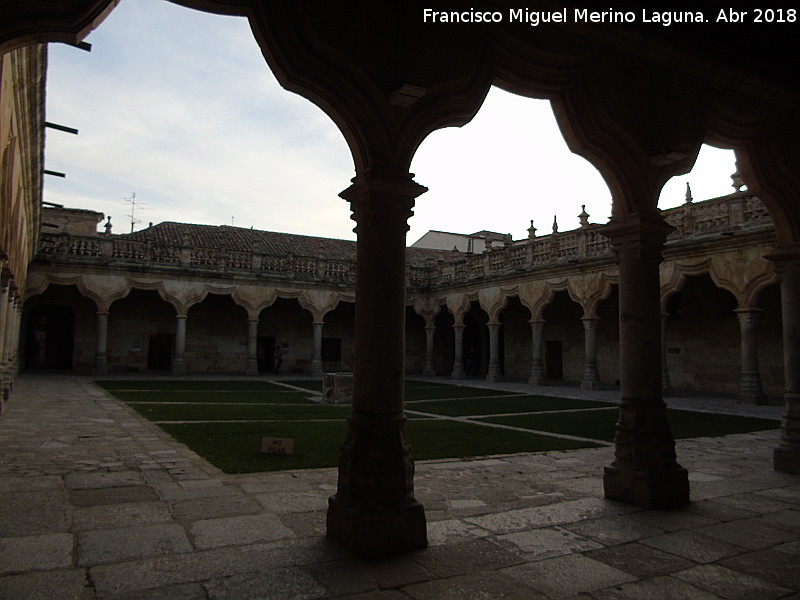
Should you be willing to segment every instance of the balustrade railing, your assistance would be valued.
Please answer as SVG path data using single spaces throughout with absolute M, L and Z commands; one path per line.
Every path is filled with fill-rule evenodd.
M 152 240 L 130 240 L 123 236 L 81 236 L 62 233 L 41 233 L 39 256 L 44 261 L 103 262 L 109 266 L 116 263 L 123 268 L 132 262 L 158 266 L 180 266 L 185 270 L 213 270 L 305 281 L 351 285 L 355 283 L 355 259 L 329 259 L 322 257 L 268 254 L 257 251 L 237 251 L 199 247 L 183 244 L 156 243 Z M 421 265 L 407 267 L 407 284 L 413 288 L 426 288 L 510 276 L 516 273 L 563 267 L 589 260 L 611 258 L 612 252 L 608 240 L 602 233 L 603 225 L 590 225 L 583 228 L 495 246 L 480 254 L 470 254 L 442 251 L 437 259 L 429 258 Z M 664 219 L 677 229 L 667 239 L 667 246 L 674 243 L 728 231 L 769 229 L 773 224 L 766 209 L 757 198 L 743 193 L 705 202 L 690 203 L 663 211 Z

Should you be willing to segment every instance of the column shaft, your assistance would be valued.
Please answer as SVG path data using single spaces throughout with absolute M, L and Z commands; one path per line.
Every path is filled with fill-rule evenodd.
M 676 462 L 674 440 L 666 416 L 666 408 L 662 396 L 660 300 L 659 266 L 663 244 L 670 229 L 657 214 L 647 217 L 637 216 L 626 222 L 609 224 L 606 231 L 619 262 L 620 370 L 621 399 L 619 419 L 616 428 L 614 462 L 604 470 L 604 489 L 607 498 L 643 506 L 664 508 L 685 505 L 689 500 L 688 472 Z
M 662 376 L 662 392 L 671 391 L 671 382 L 667 360 L 667 340 L 668 324 L 669 314 L 661 314 L 661 354 Z
M 173 375 L 182 375 L 186 374 L 185 354 L 187 315 L 177 315 L 176 320 L 175 349 L 172 365 L 172 371 Z
M 775 470 L 791 473 L 800 474 L 800 258 L 795 253 L 785 257 L 780 255 L 772 257 L 781 278 L 782 325 L 785 381 L 784 400 L 785 404 L 781 430 L 781 439 L 773 454 L 773 465 Z
M 433 362 L 434 346 L 434 339 L 436 328 L 435 326 L 425 326 L 426 340 L 426 355 L 423 375 L 429 377 L 435 376 L 435 371 Z
M 761 309 L 740 309 L 736 311 L 740 326 L 740 337 L 741 369 L 740 384 L 738 396 L 738 401 L 742 403 L 759 404 L 764 404 L 766 401 L 763 391 L 759 367 L 757 349 L 757 327 Z
M 584 327 L 585 345 L 585 364 L 583 378 L 581 385 L 581 389 L 588 390 L 600 389 L 600 383 L 597 362 L 597 329 L 599 318 L 582 318 Z
M 499 336 L 501 323 L 488 323 L 489 335 L 489 360 L 486 380 L 490 382 L 499 381 L 502 377 L 499 358 Z
M 108 369 L 107 358 L 108 321 L 109 313 L 106 311 L 98 311 L 97 316 L 96 349 L 93 373 L 96 375 L 105 375 Z
M 323 377 L 322 354 L 322 342 L 324 322 L 313 322 L 313 346 L 311 366 L 311 374 L 316 377 Z
M 532 336 L 532 354 L 531 369 L 529 379 L 529 384 L 534 385 L 542 385 L 544 378 L 543 343 L 543 335 L 544 321 L 530 321 Z
M 466 378 L 463 361 L 463 337 L 465 326 L 463 325 L 453 325 L 454 335 L 454 363 L 451 378 L 457 380 Z
M 259 319 L 255 318 L 256 319 L 248 319 L 247 355 L 245 369 L 245 375 L 252 376 L 258 375 L 257 342 Z
M 327 516 L 327 535 L 358 556 L 388 555 L 425 547 L 427 540 L 424 508 L 413 496 L 413 478 L 414 466 L 406 433 L 403 408 L 405 343 L 405 239 L 414 198 L 425 190 L 406 173 L 372 172 L 355 179 L 352 186 L 341 194 L 351 205 L 357 226 L 356 287 L 353 387 L 353 412 L 349 419 L 349 431 L 340 456 L 337 492 L 330 498 Z

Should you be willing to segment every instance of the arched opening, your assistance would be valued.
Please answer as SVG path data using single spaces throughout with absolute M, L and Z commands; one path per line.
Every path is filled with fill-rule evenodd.
M 20 341 L 22 346 L 23 368 L 30 369 L 73 369 L 77 371 L 89 371 L 92 367 L 95 352 L 96 320 L 97 309 L 92 301 L 81 294 L 76 286 L 51 284 L 42 294 L 30 298 L 25 302 L 23 335 Z
M 113 372 L 125 371 L 130 372 L 150 371 L 159 372 L 169 371 L 172 365 L 174 350 L 176 324 L 174 307 L 160 297 L 157 291 L 133 288 L 126 297 L 116 301 L 111 305 L 108 323 L 108 371 Z
M 463 354 L 464 371 L 467 377 L 486 377 L 489 361 L 489 334 L 487 325 L 489 317 L 477 301 L 473 301 L 468 312 L 464 315 Z
M 605 385 L 619 385 L 619 294 L 617 285 L 612 285 L 612 290 L 610 296 L 599 303 L 597 310 L 598 321 L 597 340 L 597 365 L 600 382 Z
M 667 366 L 672 387 L 677 390 L 686 390 L 734 394 L 738 391 L 739 380 L 737 376 L 740 371 L 740 349 L 739 328 L 735 311 L 737 307 L 736 299 L 731 293 L 716 286 L 708 274 L 687 277 L 682 289 L 669 298 L 666 307 L 668 315 L 666 343 L 667 347 Z
M 455 321 L 453 316 L 446 306 L 442 306 L 434 321 L 436 328 L 434 335 L 434 369 L 437 376 L 449 376 L 452 374 L 454 365 L 455 335 L 453 327 Z
M 321 355 L 323 371 L 327 372 L 346 371 L 351 371 L 353 363 L 353 338 L 355 307 L 354 302 L 339 301 L 335 309 L 325 315 L 322 342 Z
M 545 379 L 553 381 L 580 382 L 583 373 L 584 361 L 584 348 L 583 329 L 581 319 L 583 312 L 580 306 L 572 300 L 567 291 L 557 291 L 552 300 L 543 311 L 544 327 L 544 359 Z
M 257 340 L 257 359 L 260 373 L 289 374 L 301 374 L 310 372 L 313 349 L 313 331 L 311 314 L 302 308 L 296 298 L 278 298 L 273 304 L 263 310 L 260 315 Z
M 525 380 L 529 377 L 532 355 L 530 321 L 530 310 L 523 306 L 518 297 L 514 296 L 508 299 L 506 307 L 501 311 L 500 318 L 502 325 L 501 331 L 503 336 L 502 354 L 503 358 L 503 374 L 506 379 Z
M 230 373 L 241 372 L 246 364 L 247 354 L 247 314 L 244 308 L 235 304 L 230 296 L 209 293 L 203 301 L 192 306 L 188 312 L 185 357 L 188 372 Z
M 406 374 L 421 374 L 424 369 L 426 357 L 426 344 L 425 319 L 416 313 L 412 306 L 407 306 L 405 322 L 406 334 L 405 370 Z

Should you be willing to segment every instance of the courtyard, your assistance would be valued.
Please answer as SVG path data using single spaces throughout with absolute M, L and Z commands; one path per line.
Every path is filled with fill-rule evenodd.
M 676 440 L 678 462 L 689 470 L 692 503 L 680 510 L 648 510 L 603 498 L 602 470 L 613 458 L 613 448 L 605 444 L 595 448 L 417 460 L 414 493 L 426 508 L 429 548 L 387 559 L 359 561 L 324 536 L 327 499 L 336 489 L 337 470 L 330 468 L 235 474 L 224 473 L 86 377 L 26 374 L 17 379 L 13 400 L 6 405 L 0 437 L 4 452 L 0 460 L 0 598 L 350 598 L 398 600 L 402 598 L 768 598 L 794 597 L 800 590 L 797 562 L 800 551 L 800 489 L 796 477 L 772 470 L 771 455 L 780 435 L 778 430 Z M 739 405 L 729 398 L 667 398 L 668 407 L 778 420 L 782 407 Z M 543 394 L 596 402 L 612 402 L 615 392 L 479 383 L 491 393 Z

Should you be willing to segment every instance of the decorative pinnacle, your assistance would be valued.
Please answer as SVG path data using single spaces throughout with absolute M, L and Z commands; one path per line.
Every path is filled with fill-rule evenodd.
M 552 228 L 552 232 L 554 233 L 558 233 L 558 226 L 557 219 L 557 215 L 554 215 L 554 219 Z
M 744 187 L 744 183 L 740 174 L 738 168 L 737 168 L 736 172 L 731 175 L 732 182 L 732 186 L 736 192 L 740 192 L 742 187 Z
M 533 220 L 530 220 L 530 226 L 527 231 L 528 231 L 528 235 L 529 239 L 532 239 L 536 237 L 536 233 L 537 229 L 534 227 L 534 223 Z
M 686 183 L 686 188 L 685 199 L 686 203 L 692 203 L 693 199 L 691 190 L 689 182 Z
M 589 214 L 585 210 L 585 203 L 582 207 L 582 211 L 578 216 L 581 228 L 585 228 L 589 226 L 589 220 L 588 222 Z

